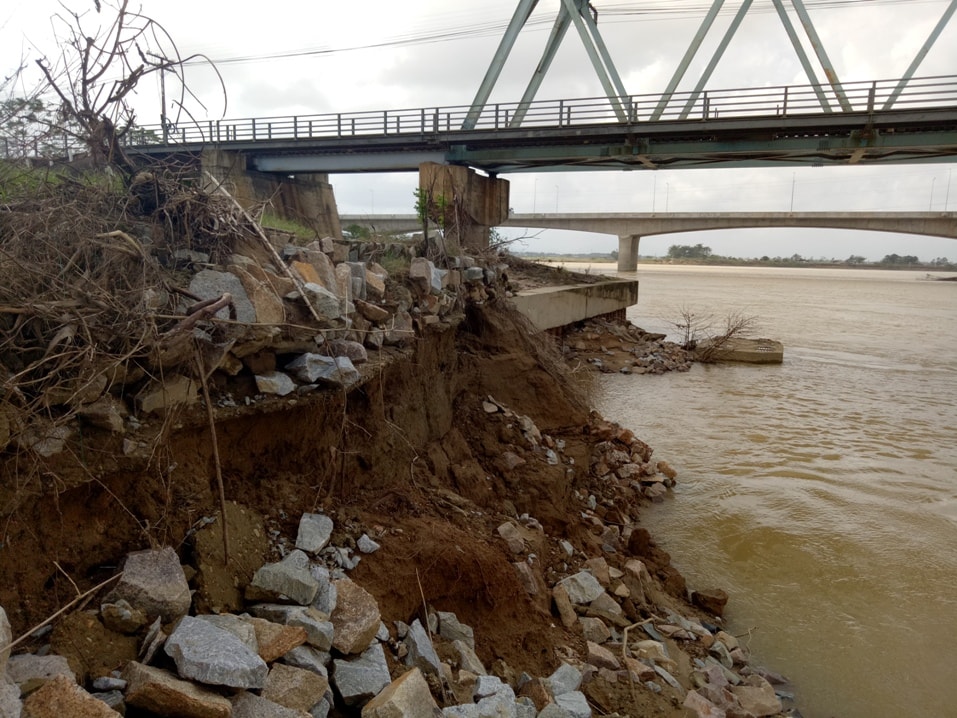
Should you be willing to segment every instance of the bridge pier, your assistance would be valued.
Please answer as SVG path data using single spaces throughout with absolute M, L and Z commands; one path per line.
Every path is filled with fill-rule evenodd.
M 447 249 L 461 247 L 471 250 L 488 249 L 490 228 L 501 225 L 508 217 L 509 197 L 509 182 L 495 177 L 481 175 L 468 167 L 427 162 L 419 166 L 419 210 L 426 212 L 429 219 L 444 230 Z
M 639 243 L 642 235 L 633 234 L 627 235 L 619 236 L 619 241 L 618 262 L 617 269 L 621 272 L 633 272 L 637 271 L 637 264 L 639 253 Z
M 323 173 L 304 173 L 293 176 L 258 172 L 247 167 L 247 159 L 243 153 L 221 150 L 204 150 L 201 159 L 201 168 L 212 176 L 219 183 L 244 207 L 248 209 L 266 201 L 277 216 L 312 228 L 321 236 L 331 236 L 341 239 L 341 227 L 332 186 L 328 181 L 328 175 Z

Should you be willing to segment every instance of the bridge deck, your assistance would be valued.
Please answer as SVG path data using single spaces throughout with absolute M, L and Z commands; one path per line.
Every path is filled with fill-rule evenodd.
M 465 164 L 493 173 L 563 169 L 643 169 L 722 166 L 764 166 L 837 163 L 866 164 L 952 160 L 957 153 L 957 76 L 914 79 L 891 106 L 887 106 L 897 81 L 846 83 L 850 110 L 823 111 L 816 97 L 821 87 L 811 86 L 714 90 L 702 94 L 690 119 L 681 119 L 678 110 L 666 110 L 661 119 L 648 120 L 663 98 L 680 108 L 687 93 L 619 98 L 628 113 L 624 122 L 617 117 L 608 98 L 500 104 L 485 108 L 472 129 L 462 129 L 469 107 L 430 108 L 218 121 L 174 128 L 146 127 L 137 130 L 135 151 L 151 155 L 199 151 L 210 146 L 247 153 L 255 170 L 283 173 L 416 170 L 424 160 Z M 519 109 L 527 111 L 519 127 L 512 120 Z

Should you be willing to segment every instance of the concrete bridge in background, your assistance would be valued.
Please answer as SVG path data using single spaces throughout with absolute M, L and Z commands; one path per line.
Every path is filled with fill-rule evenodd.
M 562 229 L 614 235 L 619 237 L 618 271 L 636 271 L 639 243 L 642 236 L 732 228 L 783 227 L 803 227 L 866 230 L 944 237 L 957 239 L 957 212 L 703 212 L 699 213 L 552 213 L 512 214 L 499 226 L 538 229 Z M 422 229 L 421 220 L 415 215 L 340 215 L 341 226 L 360 225 L 381 233 L 413 232 Z

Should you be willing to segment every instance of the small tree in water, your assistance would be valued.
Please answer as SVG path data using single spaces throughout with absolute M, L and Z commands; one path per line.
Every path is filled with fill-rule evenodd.
M 669 322 L 679 333 L 681 337 L 679 341 L 684 349 L 696 352 L 696 358 L 700 361 L 712 361 L 723 347 L 732 339 L 744 337 L 751 333 L 757 325 L 757 318 L 737 311 L 730 311 L 721 322 L 716 320 L 713 314 L 696 312 L 687 306 L 681 306 L 679 310 L 679 319 Z

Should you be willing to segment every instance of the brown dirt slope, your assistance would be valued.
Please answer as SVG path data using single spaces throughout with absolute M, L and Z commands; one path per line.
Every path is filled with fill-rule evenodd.
M 559 361 L 533 342 L 516 315 L 490 304 L 470 307 L 455 330 L 426 332 L 411 348 L 384 353 L 366 371 L 364 383 L 348 392 L 319 393 L 243 408 L 218 410 L 216 425 L 227 498 L 265 514 L 269 528 L 292 537 L 301 513 L 321 509 L 335 518 L 340 546 L 366 532 L 384 538 L 382 551 L 363 559 L 354 578 L 377 597 L 384 619 L 409 621 L 422 610 L 423 597 L 434 609 L 452 611 L 475 628 L 479 656 L 491 666 L 500 660 L 515 670 L 544 676 L 557 666 L 562 647 L 582 652 L 582 636 L 564 629 L 553 613 L 547 585 L 589 556 L 602 555 L 603 526 L 634 524 L 641 501 L 639 493 L 599 481 L 589 467 L 595 443 L 631 434 L 590 414 L 561 373 Z M 73 580 L 82 590 L 111 574 L 126 552 L 149 545 L 174 545 L 190 561 L 192 530 L 217 511 L 210 435 L 204 411 L 193 407 L 141 428 L 163 439 L 149 455 L 125 452 L 110 435 L 92 433 L 65 452 L 27 467 L 15 466 L 11 456 L 2 467 L 8 510 L 3 517 L 0 556 L 0 598 L 17 630 L 24 630 L 76 596 Z M 536 555 L 538 594 L 530 595 L 511 562 L 518 560 L 494 531 L 503 521 L 526 513 L 543 524 L 544 532 L 529 532 L 529 552 Z M 645 562 L 681 596 L 685 584 L 668 565 L 668 555 L 638 541 Z M 537 442 L 530 440 L 515 416 L 525 416 L 574 462 L 547 463 Z M 565 538 L 585 552 L 572 560 L 555 549 L 558 538 Z M 597 519 L 582 519 L 588 495 L 598 497 Z M 482 404 L 490 397 L 514 413 L 490 412 Z M 595 696 L 613 705 L 632 696 Z M 666 695 L 656 704 L 665 716 L 671 708 Z

